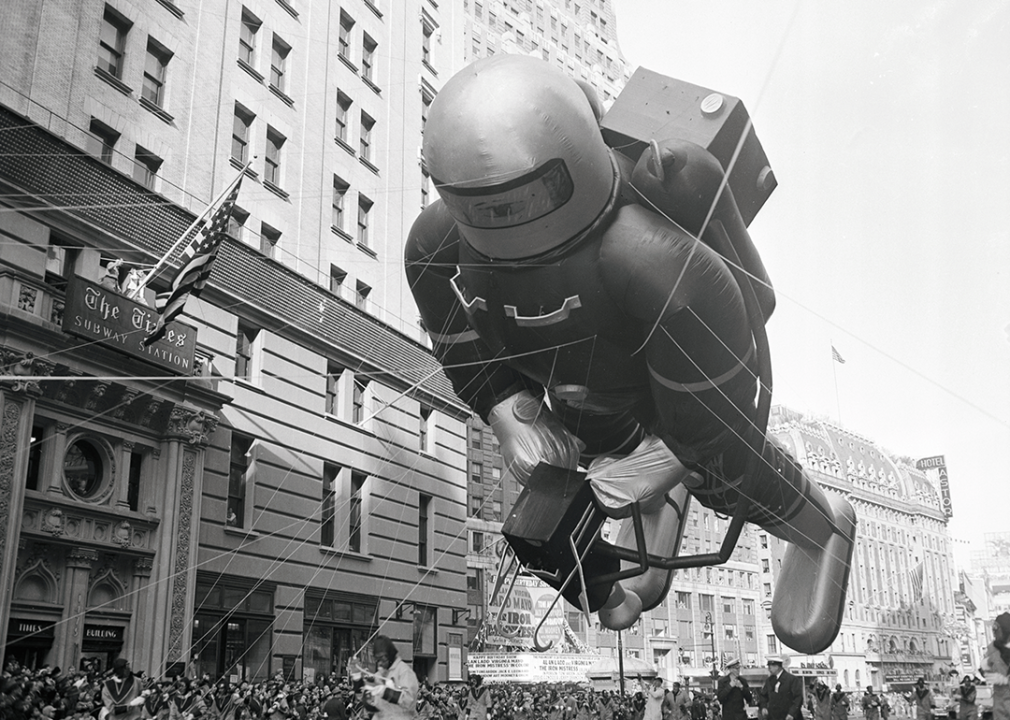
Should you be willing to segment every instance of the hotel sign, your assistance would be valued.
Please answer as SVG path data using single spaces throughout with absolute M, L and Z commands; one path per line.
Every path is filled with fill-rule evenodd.
M 93 340 L 127 354 L 180 374 L 186 375 L 193 373 L 197 330 L 191 326 L 176 322 L 169 323 L 165 336 L 147 347 L 142 342 L 154 329 L 160 317 L 156 311 L 117 292 L 74 275 L 68 286 L 63 321 L 63 331 L 81 338 Z
M 945 456 L 941 455 L 921 459 L 916 462 L 916 468 L 923 471 L 934 469 L 938 472 L 939 489 L 942 509 L 949 519 L 952 515 L 952 507 L 948 475 L 945 460 Z

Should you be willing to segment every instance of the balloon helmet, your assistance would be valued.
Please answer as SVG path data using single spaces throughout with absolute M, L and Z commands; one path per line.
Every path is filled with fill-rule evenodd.
M 539 59 L 516 55 L 497 55 L 474 62 L 450 79 L 432 102 L 424 132 L 423 152 L 427 168 L 442 199 L 468 243 L 485 255 L 499 259 L 516 259 L 534 256 L 552 249 L 590 228 L 607 208 L 616 185 L 613 159 L 603 140 L 593 105 L 578 83 Z

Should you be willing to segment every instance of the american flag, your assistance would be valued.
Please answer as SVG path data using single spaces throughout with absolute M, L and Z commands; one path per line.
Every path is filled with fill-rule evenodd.
M 846 362 L 845 360 L 836 349 L 834 346 L 831 346 L 832 357 L 834 361 L 843 364 Z
M 910 582 L 911 598 L 913 603 L 921 603 L 923 599 L 924 579 L 924 566 L 922 561 L 917 566 L 910 571 Z
M 198 236 L 183 252 L 184 263 L 174 278 L 169 291 L 156 295 L 156 309 L 162 314 L 153 332 L 143 340 L 143 346 L 149 346 L 165 335 L 167 325 L 175 319 L 183 310 L 187 300 L 191 296 L 198 297 L 208 281 L 213 263 L 227 229 L 241 184 L 241 177 L 235 187 L 201 230 Z

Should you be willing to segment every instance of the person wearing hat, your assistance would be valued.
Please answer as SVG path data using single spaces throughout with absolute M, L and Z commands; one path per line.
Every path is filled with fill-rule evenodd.
M 802 716 L 803 690 L 803 684 L 801 679 L 785 670 L 783 658 L 778 656 L 768 656 L 767 661 L 769 675 L 765 680 L 758 695 L 758 703 L 762 720 L 801 720 Z
M 748 683 L 740 674 L 741 661 L 735 658 L 728 661 L 725 666 L 725 674 L 718 679 L 716 693 L 716 697 L 721 706 L 723 720 L 746 720 L 746 705 L 754 700 Z
M 933 695 L 930 689 L 926 686 L 924 678 L 920 677 L 917 681 L 913 689 L 910 694 L 906 696 L 906 700 L 915 708 L 916 720 L 932 720 L 935 703 Z
M 813 720 L 831 720 L 831 691 L 827 684 L 820 678 L 816 678 L 813 687 L 809 693 L 808 698 L 809 707 Z
M 346 720 L 346 706 L 343 700 L 338 696 L 332 696 L 322 705 L 322 711 L 326 720 Z
M 874 691 L 873 686 L 867 686 L 864 694 L 861 700 L 861 705 L 864 715 L 864 720 L 880 720 L 880 709 L 881 705 L 880 698 Z
M 1010 720 L 1010 613 L 1005 612 L 997 616 L 992 627 L 993 635 L 993 642 L 987 647 L 981 669 L 988 683 L 992 686 L 993 704 L 993 720 Z
M 675 681 L 672 686 L 672 690 L 665 695 L 662 707 L 663 720 L 686 720 L 690 717 L 688 707 L 689 701 L 688 692 L 682 689 L 681 683 Z
M 377 720 L 399 720 L 416 717 L 416 705 L 419 688 L 418 680 L 412 668 L 399 657 L 397 648 L 387 636 L 377 635 L 372 643 L 372 652 L 376 668 L 370 683 L 365 685 L 366 705 L 377 708 L 374 717 Z
M 109 720 L 139 720 L 142 716 L 144 700 L 141 684 L 134 676 L 129 667 L 128 661 L 124 658 L 116 658 L 111 665 L 112 677 L 106 680 L 102 685 L 102 702 L 108 714 Z
M 953 695 L 957 702 L 957 720 L 978 720 L 977 692 L 971 675 L 965 675 L 962 680 L 959 686 L 954 690 Z
M 831 695 L 831 720 L 848 720 L 848 715 L 850 704 L 848 694 L 843 691 L 841 684 L 836 684 L 835 690 Z

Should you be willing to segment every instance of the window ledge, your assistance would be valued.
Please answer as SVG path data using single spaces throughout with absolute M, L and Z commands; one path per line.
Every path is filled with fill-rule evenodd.
M 252 381 L 243 377 L 235 377 L 233 381 L 236 385 L 240 386 L 249 391 L 265 395 L 267 394 L 264 389 L 257 385 Z
M 238 66 L 258 82 L 261 83 L 264 81 L 264 76 L 261 74 L 247 62 L 240 58 L 237 60 Z
M 252 529 L 242 528 L 225 525 L 224 528 L 225 534 L 237 537 L 255 539 L 261 537 L 261 533 Z
M 383 19 L 383 15 L 382 13 L 371 0 L 364 0 L 364 3 L 379 19 Z
M 349 145 L 346 141 L 335 136 L 334 140 L 337 145 L 341 147 L 348 152 L 351 156 L 356 156 L 356 152 L 353 147 Z
M 273 183 L 269 181 L 264 179 L 263 182 L 263 186 L 279 197 L 285 200 L 289 200 L 289 194 L 278 186 Z
M 356 247 L 361 251 L 373 258 L 377 258 L 377 252 L 368 246 L 361 243 L 357 241 Z
M 373 81 L 368 78 L 363 77 L 362 79 L 365 84 L 377 95 L 381 95 L 381 90 Z
M 236 169 L 240 170 L 245 167 L 245 163 L 234 157 L 230 157 L 230 164 Z M 258 180 L 258 174 L 251 166 L 245 169 L 245 175 L 257 180 Z
M 359 71 L 358 67 L 352 63 L 350 59 L 339 53 L 338 56 L 339 60 L 353 72 L 357 74 Z
M 157 0 L 161 5 L 165 7 L 168 11 L 180 19 L 184 17 L 184 11 L 179 8 L 172 0 Z
M 427 61 L 423 59 L 422 63 L 424 67 L 436 77 L 438 77 L 438 71 Z
M 367 159 L 363 157 L 359 157 L 360 163 L 367 168 L 377 175 L 379 174 L 379 169 L 372 162 Z
M 367 555 L 361 553 L 348 550 L 344 550 L 333 547 L 319 545 L 319 551 L 323 554 L 357 560 L 369 563 L 373 562 L 373 558 Z
M 108 72 L 96 66 L 94 70 L 97 77 L 110 85 L 117 90 L 125 95 L 130 95 L 134 92 L 131 88 L 119 79 Z
M 435 566 L 416 565 L 418 572 L 427 575 L 437 575 L 439 571 Z
M 354 241 L 353 237 L 344 230 L 343 229 L 333 225 L 331 225 L 331 231 L 338 236 L 342 238 L 349 243 L 353 243 Z
M 294 18 L 297 19 L 299 16 L 299 14 L 295 8 L 285 0 L 276 0 L 278 4 Z
M 282 101 L 290 107 L 294 107 L 294 100 L 289 96 L 282 90 L 270 83 L 269 87 L 270 91 Z
M 139 99 L 140 105 L 167 124 L 171 125 L 174 121 L 174 117 L 162 108 L 141 95 Z

